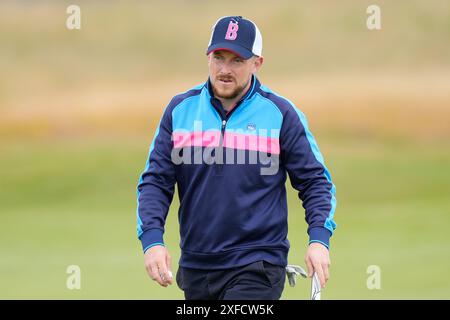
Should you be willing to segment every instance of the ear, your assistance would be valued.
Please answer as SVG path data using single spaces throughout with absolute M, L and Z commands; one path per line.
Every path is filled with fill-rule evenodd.
M 212 57 L 212 53 L 211 53 L 207 55 L 207 62 L 209 68 L 210 66 Z
M 262 65 L 264 60 L 263 56 L 257 56 L 259 57 L 255 57 L 253 63 L 253 73 L 255 73 L 260 69 Z

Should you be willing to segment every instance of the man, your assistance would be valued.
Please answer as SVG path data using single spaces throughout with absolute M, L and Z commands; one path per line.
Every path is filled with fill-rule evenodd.
M 146 167 L 138 183 L 138 235 L 143 247 L 147 271 L 150 277 L 164 287 L 173 283 L 170 255 L 163 241 L 164 226 L 176 183 L 180 200 L 179 217 L 181 240 L 181 255 L 176 280 L 178 285 L 184 292 L 186 299 L 279 299 L 284 288 L 289 242 L 287 238 L 287 205 L 285 183 L 288 173 L 292 186 L 296 189 L 305 209 L 310 240 L 305 260 L 310 278 L 316 272 L 323 288 L 329 277 L 329 240 L 336 226 L 333 218 L 335 207 L 335 188 L 304 116 L 290 101 L 276 94 L 261 84 L 255 75 L 263 63 L 261 34 L 253 22 L 238 16 L 220 18 L 214 26 L 207 51 L 209 78 L 205 83 L 174 97 L 166 108 L 151 145 Z

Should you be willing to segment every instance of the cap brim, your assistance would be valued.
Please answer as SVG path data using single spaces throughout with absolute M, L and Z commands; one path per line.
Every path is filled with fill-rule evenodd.
M 239 46 L 229 42 L 223 42 L 225 43 L 220 43 L 213 45 L 209 46 L 207 50 L 207 55 L 214 51 L 223 50 L 229 51 L 243 58 L 244 59 L 248 59 L 252 57 L 254 55 L 253 52 L 241 46 Z

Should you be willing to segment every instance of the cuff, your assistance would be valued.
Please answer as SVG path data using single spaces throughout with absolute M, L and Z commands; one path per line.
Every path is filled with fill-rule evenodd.
M 142 244 L 142 247 L 144 252 L 151 247 L 155 245 L 163 245 L 164 247 L 163 234 L 163 230 L 159 229 L 151 229 L 146 231 L 141 235 L 140 240 Z
M 331 235 L 331 232 L 327 229 L 323 227 L 314 227 L 309 229 L 308 234 L 309 232 L 309 244 L 316 242 L 316 243 L 320 243 L 327 247 L 329 250 L 329 243 Z

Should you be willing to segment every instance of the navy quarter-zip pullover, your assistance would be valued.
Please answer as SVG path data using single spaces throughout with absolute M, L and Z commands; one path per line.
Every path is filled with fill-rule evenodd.
M 214 98 L 209 80 L 202 84 L 172 98 L 165 110 L 151 145 L 146 165 L 137 186 L 137 232 L 144 251 L 153 246 L 164 243 L 163 239 L 165 223 L 176 183 L 180 202 L 178 214 L 181 239 L 180 243 L 181 251 L 180 266 L 199 269 L 222 269 L 241 266 L 260 260 L 264 260 L 279 266 L 286 266 L 290 244 L 287 238 L 288 226 L 288 213 L 285 183 L 288 175 L 303 204 L 310 242 L 320 242 L 329 248 L 329 240 L 336 226 L 333 218 L 336 206 L 335 188 L 313 135 L 309 131 L 306 118 L 291 101 L 274 93 L 253 76 L 250 89 L 232 110 L 227 114 L 218 99 Z

